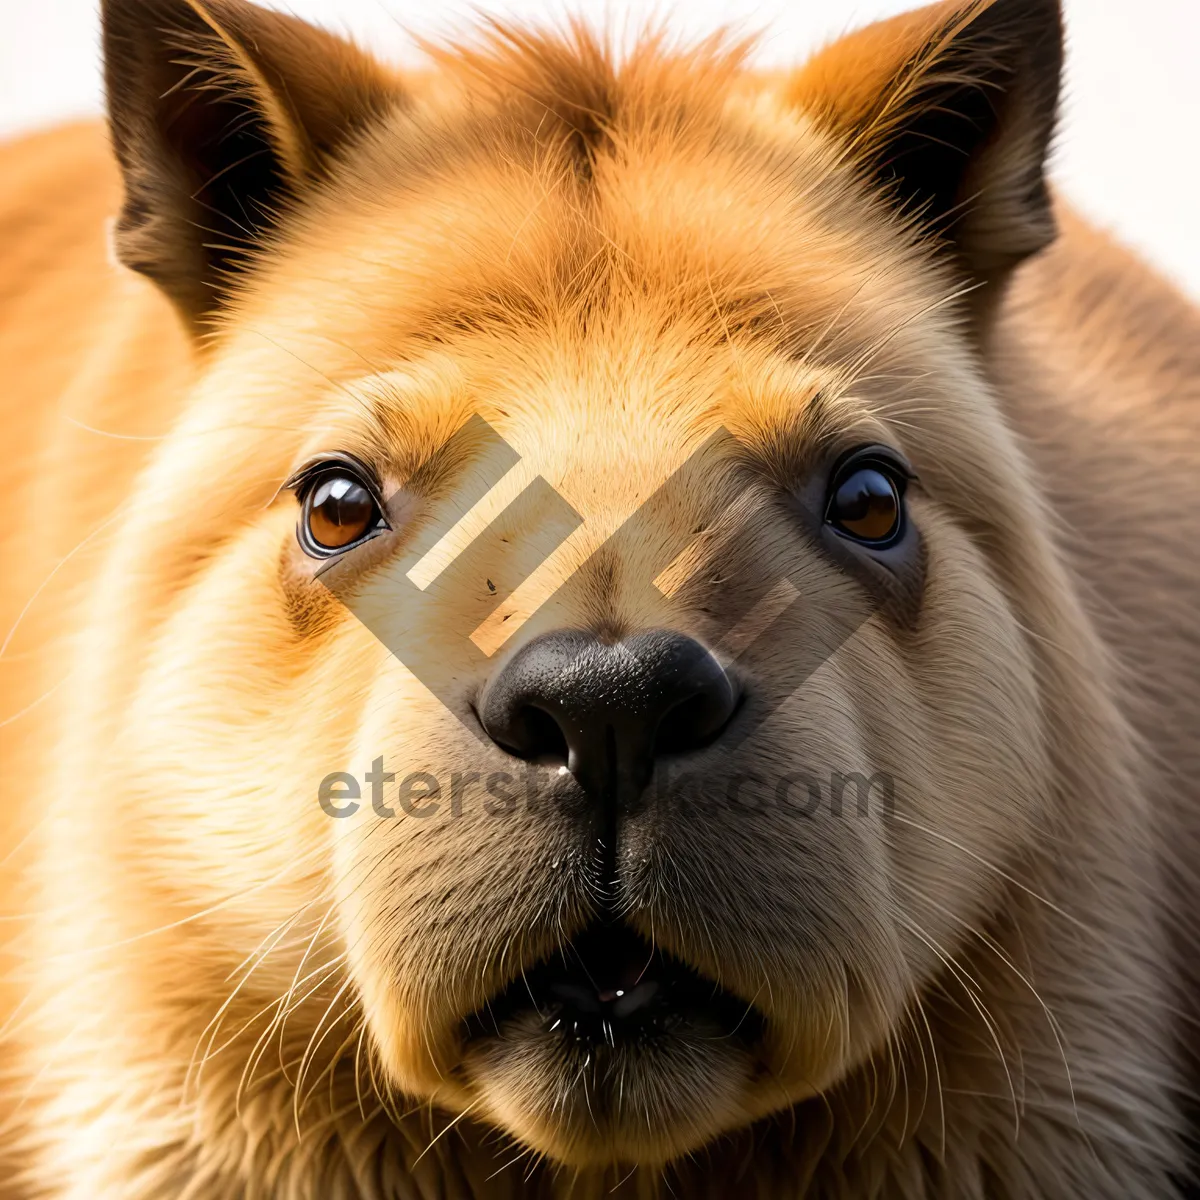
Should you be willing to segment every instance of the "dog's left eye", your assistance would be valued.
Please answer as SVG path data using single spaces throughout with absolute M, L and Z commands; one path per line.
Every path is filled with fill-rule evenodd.
M 338 464 L 312 472 L 302 484 L 301 497 L 302 508 L 298 532 L 302 548 L 313 557 L 329 557 L 350 548 L 386 528 L 387 524 L 372 488 L 349 466 Z
M 868 450 L 854 454 L 835 471 L 828 494 L 825 519 L 839 534 L 872 548 L 883 548 L 896 542 L 903 533 L 904 523 L 903 495 L 908 476 L 906 470 L 888 456 Z

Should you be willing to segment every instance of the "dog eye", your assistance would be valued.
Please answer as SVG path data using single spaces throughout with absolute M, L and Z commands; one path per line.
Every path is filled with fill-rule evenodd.
M 298 532 L 302 548 L 313 557 L 328 557 L 352 547 L 387 526 L 374 492 L 350 467 L 338 464 L 310 475 L 302 491 L 302 508 Z
M 835 473 L 831 484 L 825 519 L 839 534 L 874 548 L 881 548 L 897 541 L 903 532 L 904 519 L 903 496 L 908 474 L 898 464 L 878 454 L 867 451 L 854 454 Z

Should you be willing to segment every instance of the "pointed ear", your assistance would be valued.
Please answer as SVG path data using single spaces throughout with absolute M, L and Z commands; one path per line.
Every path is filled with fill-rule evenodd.
M 103 50 L 111 137 L 124 178 L 124 201 L 115 232 L 116 253 L 125 265 L 154 279 L 193 327 L 199 326 L 253 259 L 278 217 L 325 171 L 347 140 L 402 99 L 400 85 L 371 59 L 348 44 L 293 17 L 263 10 L 241 0 L 103 0 Z
M 1043 167 L 1055 123 L 1063 53 L 1060 0 L 951 0 L 870 26 L 835 43 L 810 61 L 789 84 L 789 99 L 846 142 L 848 152 L 893 201 L 951 244 L 963 269 L 974 279 L 991 282 L 1054 239 L 1055 225 Z

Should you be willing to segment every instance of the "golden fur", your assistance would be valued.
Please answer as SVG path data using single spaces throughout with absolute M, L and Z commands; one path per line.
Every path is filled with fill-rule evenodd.
M 1200 680 L 1200 318 L 1168 285 L 1046 195 L 1040 174 L 1057 91 L 1057 6 L 1046 0 L 940 5 L 844 40 L 792 75 L 760 78 L 723 42 L 680 54 L 650 38 L 619 63 L 593 40 L 498 30 L 464 49 L 435 51 L 428 75 L 398 80 L 346 45 L 235 1 L 123 0 L 106 5 L 110 110 L 120 172 L 99 129 L 79 124 L 0 147 L 0 350 L 8 456 L 0 606 L 7 1022 L 0 1155 L 6 1197 L 105 1200 L 653 1195 L 978 1200 L 1165 1197 L 1183 1179 L 1194 1072 Z M 476 467 L 437 450 L 472 413 L 485 418 L 585 519 L 527 594 L 517 589 L 497 612 L 521 626 L 504 653 L 552 619 L 536 603 L 586 563 L 557 620 L 620 636 L 669 621 L 704 639 L 713 581 L 767 557 L 812 586 L 798 640 L 869 586 L 805 535 L 784 503 L 838 446 L 898 444 L 917 471 L 909 506 L 921 540 L 919 603 L 878 612 L 733 754 L 780 774 L 806 763 L 887 771 L 896 781 L 895 812 L 800 821 L 777 808 L 635 827 L 620 875 L 628 921 L 764 1014 L 759 1059 L 711 1044 L 630 1073 L 629 1092 L 599 1118 L 553 1063 L 462 1043 L 462 1019 L 587 922 L 590 850 L 562 815 L 330 820 L 315 802 L 318 780 L 383 756 L 407 770 L 505 766 L 319 585 L 295 541 L 296 501 L 281 485 L 313 453 L 355 451 L 409 498 L 406 532 L 455 512 L 455 484 Z M 629 588 L 654 546 L 588 556 L 718 426 L 738 439 L 647 535 L 718 530 L 735 507 L 746 523 L 658 610 Z M 947 170 L 954 192 L 910 190 L 932 113 L 983 95 L 990 133 Z M 490 612 L 481 578 L 399 635 L 430 654 Z M 402 536 L 367 552 L 352 586 L 385 630 Z M 251 140 L 214 175 L 210 114 Z M 770 681 L 801 648 L 781 640 L 749 666 Z M 485 582 L 502 594 L 526 572 L 516 549 Z

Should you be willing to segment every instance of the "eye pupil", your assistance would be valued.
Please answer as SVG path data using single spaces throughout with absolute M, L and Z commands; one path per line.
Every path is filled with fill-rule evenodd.
M 372 494 L 361 482 L 349 475 L 338 473 L 318 481 L 311 491 L 305 503 L 304 519 L 309 537 L 318 548 L 328 550 L 342 549 L 364 537 L 378 520 L 378 511 Z
M 861 541 L 875 543 L 887 541 L 897 534 L 900 523 L 901 509 L 899 492 L 894 481 L 877 467 L 864 466 L 851 471 L 836 487 L 829 510 L 829 521 L 843 532 Z

